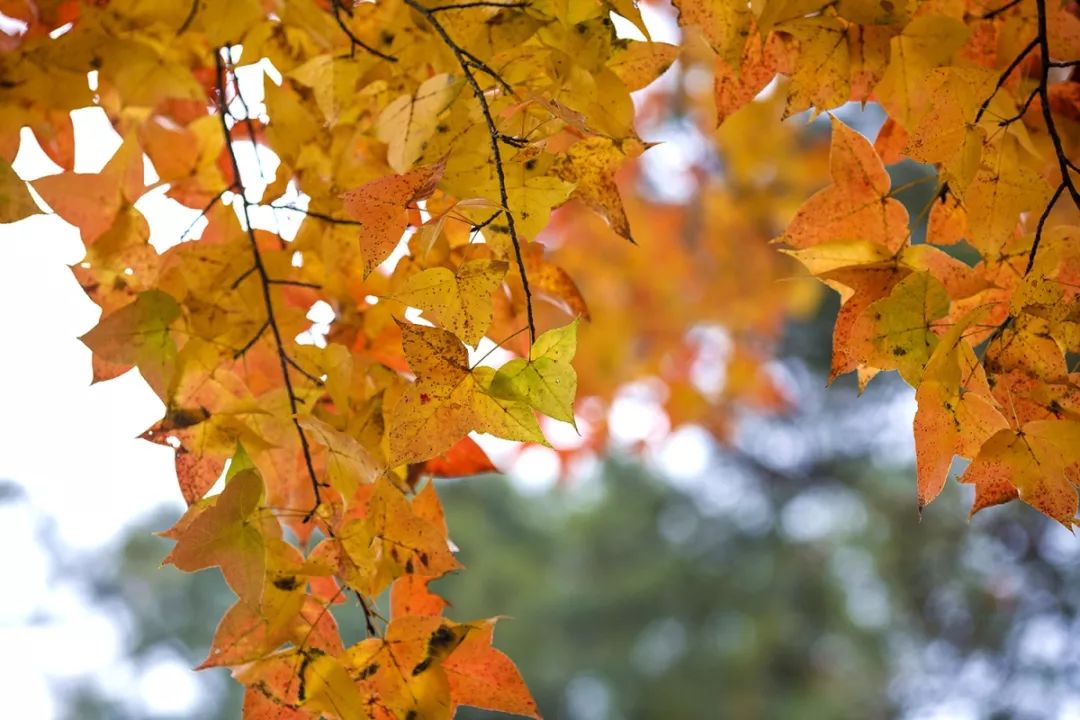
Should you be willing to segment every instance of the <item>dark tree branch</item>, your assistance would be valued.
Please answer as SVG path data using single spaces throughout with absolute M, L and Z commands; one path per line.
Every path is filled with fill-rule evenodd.
M 268 207 L 275 210 L 285 210 L 295 212 L 332 224 L 356 226 L 362 225 L 362 223 L 353 219 L 338 218 L 318 212 L 302 209 L 294 206 L 282 205 L 269 205 Z
M 354 594 L 361 606 L 364 614 L 365 626 L 367 636 L 376 638 L 380 636 L 374 624 L 373 620 L 374 610 L 369 606 L 366 598 L 358 591 L 354 590 Z
M 1030 93 L 1015 115 L 1003 119 L 998 122 L 1000 127 L 1005 127 L 1021 119 L 1026 113 L 1034 99 L 1040 93 L 1036 86 Z
M 500 141 L 503 135 L 498 129 L 491 111 L 486 94 L 479 84 L 474 73 L 474 68 L 492 76 L 511 95 L 513 90 L 498 75 L 456 43 L 432 11 L 419 4 L 416 0 L 405 0 L 406 4 L 422 15 L 436 32 L 454 55 L 479 104 L 488 131 L 489 141 L 498 183 L 502 211 L 507 220 L 507 226 L 524 291 L 530 341 L 535 342 L 536 330 L 533 312 L 532 297 L 522 252 L 521 241 L 517 233 L 514 215 L 510 210 L 504 167 L 500 147 Z
M 503 3 L 479 0 L 478 1 L 457 3 L 456 4 L 444 5 L 430 9 L 431 14 L 447 11 L 461 10 L 477 8 L 514 8 L 523 9 L 529 7 L 529 2 L 524 1 Z
M 1070 174 L 1073 164 L 1066 153 L 1052 114 L 1048 89 L 1051 64 L 1047 22 L 1046 0 L 1036 0 L 1038 31 L 1038 40 L 1041 56 L 1041 69 L 1038 90 L 1042 106 L 1042 112 L 1057 158 L 1063 184 L 1068 191 L 1076 207 L 1080 210 L 1080 194 Z
M 249 341 L 241 348 L 234 352 L 233 358 L 237 359 L 244 355 L 265 333 L 269 326 L 269 321 L 264 321 L 264 322 Z M 251 272 L 250 270 L 245 276 Z
M 197 14 L 199 4 L 199 0 L 192 0 L 189 12 L 178 31 L 177 30 L 177 35 L 182 35 L 189 29 Z
M 232 76 L 235 98 L 240 104 L 244 112 L 244 117 L 240 119 L 244 124 L 248 132 L 252 144 L 255 157 L 256 166 L 259 172 L 260 178 L 265 177 L 261 162 L 258 155 L 256 137 L 256 133 L 250 109 L 240 90 L 239 83 L 235 70 L 235 65 L 230 64 L 229 70 Z
M 1018 5 L 1023 0 L 1010 0 L 1010 1 L 999 7 L 980 16 L 980 19 L 987 20 L 992 19 Z
M 1035 235 L 1032 246 L 1029 252 L 1028 259 L 1024 273 L 1025 277 L 1033 268 L 1036 256 L 1041 240 L 1044 226 L 1052 209 L 1062 194 L 1065 189 L 1065 184 L 1063 181 L 1057 188 L 1041 214 L 1037 224 Z
M 318 377 L 306 370 L 301 366 L 290 356 L 286 355 L 285 357 L 285 361 L 298 372 L 314 384 L 321 386 L 324 384 L 322 379 Z
M 239 287 L 240 284 L 256 270 L 256 267 L 253 265 L 243 273 L 231 284 L 230 289 L 234 290 Z
M 1012 73 L 1020 64 L 1039 44 L 1039 37 L 1036 37 L 1027 44 L 1000 75 L 993 90 L 980 107 L 974 119 L 974 124 L 978 124 L 993 98 L 996 96 L 997 92 L 1001 89 Z
M 398 62 L 395 56 L 382 52 L 361 40 L 350 29 L 342 16 L 342 4 L 341 0 L 330 0 L 331 9 L 335 20 L 338 25 L 351 42 L 351 52 L 355 54 L 355 48 L 360 47 L 368 53 L 380 58 L 389 62 Z M 352 12 L 350 8 L 345 8 L 348 15 L 352 17 Z
M 314 469 L 310 447 L 298 417 L 298 401 L 289 370 L 289 366 L 292 362 L 285 349 L 285 343 L 275 315 L 271 292 L 271 283 L 262 256 L 251 220 L 239 165 L 233 145 L 229 126 L 226 118 L 227 108 L 227 73 L 222 54 L 228 52 L 228 48 L 220 48 L 215 54 L 216 80 L 218 99 L 218 114 L 229 159 L 241 200 L 240 206 L 252 254 L 254 270 L 260 281 L 266 316 L 266 325 L 271 332 L 274 342 L 291 412 L 291 418 L 298 435 L 305 463 L 309 476 L 314 497 L 314 506 L 303 521 L 308 522 L 321 504 L 320 482 Z
M 1037 39 L 1041 56 L 1041 65 L 1038 89 L 1044 121 L 1054 149 L 1061 177 L 1061 183 L 1048 203 L 1039 219 L 1025 274 L 1033 267 L 1045 223 L 1053 207 L 1063 192 L 1067 190 L 1075 207 L 1080 210 L 1080 194 L 1070 173 L 1077 168 L 1066 153 L 1051 109 L 1048 86 L 1051 60 L 1047 24 L 1046 0 L 1036 0 L 1038 34 Z
M 205 217 L 221 200 L 225 193 L 233 191 L 237 188 L 235 183 L 221 191 L 215 196 L 209 202 L 181 235 L 179 240 L 182 242 L 194 228 L 198 221 Z
M 321 289 L 322 287 L 320 284 L 316 283 L 283 279 L 269 279 L 268 282 L 275 285 L 286 285 L 311 288 L 316 289 Z

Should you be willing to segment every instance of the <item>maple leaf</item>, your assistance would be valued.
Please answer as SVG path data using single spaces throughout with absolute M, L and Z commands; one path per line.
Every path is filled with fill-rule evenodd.
M 488 456 L 472 438 L 466 436 L 441 455 L 426 461 L 420 471 L 433 477 L 449 478 L 469 476 L 491 472 L 495 472 L 496 468 Z
M 1008 423 L 998 408 L 989 388 L 985 373 L 964 336 L 971 326 L 985 317 L 987 309 L 980 307 L 953 325 L 941 339 L 927 363 L 925 374 L 916 391 L 917 410 L 914 420 L 914 430 L 918 487 L 917 498 L 920 509 L 930 503 L 942 491 L 954 454 L 973 459 L 991 435 L 1008 427 Z
M 181 316 L 181 308 L 174 298 L 158 290 L 152 290 L 138 295 L 133 302 L 108 315 L 80 339 L 93 351 L 95 357 L 108 364 L 103 372 L 95 365 L 95 379 L 108 379 L 137 365 L 144 378 L 156 389 L 163 391 L 171 378 L 177 355 L 177 348 L 169 332 L 171 324 Z
M 744 408 L 775 411 L 790 405 L 767 370 L 789 313 L 811 313 L 818 294 L 790 278 L 790 261 L 767 246 L 768 234 L 795 211 L 779 241 L 813 276 L 840 294 L 830 378 L 855 370 L 860 390 L 880 371 L 896 369 L 916 390 L 915 440 L 919 507 L 938 496 L 955 455 L 973 460 L 962 480 L 976 485 L 975 509 L 1019 497 L 1063 524 L 1075 521 L 1080 388 L 1070 360 L 1080 349 L 1080 277 L 1075 210 L 1080 204 L 1074 160 L 1077 83 L 1067 73 L 1080 51 L 1074 8 L 1044 1 L 1000 7 L 848 0 L 678 0 L 679 42 L 656 43 L 633 1 L 494 3 L 274 3 L 240 0 L 234 3 L 8 3 L 5 12 L 26 28 L 1 38 L 6 67 L 0 128 L 0 223 L 37 213 L 31 190 L 79 232 L 87 251 L 72 273 L 103 315 L 85 337 L 96 382 L 137 368 L 167 410 L 143 437 L 174 448 L 177 479 L 188 510 L 167 535 L 178 542 L 168 559 L 186 571 L 217 565 L 240 598 L 221 621 L 205 666 L 228 665 L 246 689 L 247 718 L 445 718 L 463 703 L 535 717 L 537 710 L 511 661 L 491 648 L 491 622 L 453 623 L 429 581 L 458 567 L 431 477 L 493 470 L 471 433 L 544 445 L 536 412 L 573 424 L 578 387 L 590 397 L 581 447 L 562 456 L 603 451 L 606 417 L 622 386 L 643 379 L 663 386 L 663 409 L 674 425 L 691 422 L 728 441 Z M 833 117 L 827 187 L 815 132 L 780 120 L 798 111 L 823 112 L 850 102 L 877 102 L 887 115 L 874 145 Z M 636 134 L 686 126 L 700 142 L 672 189 Z M 75 120 L 88 108 L 115 128 L 121 145 L 99 172 L 87 172 Z M 883 164 L 918 160 L 936 199 L 911 222 Z M 730 343 L 722 392 L 701 388 L 701 369 L 712 361 L 695 328 L 721 327 Z M 345 650 L 329 608 L 350 596 L 362 604 L 371 637 Z M 25 140 L 38 146 L 62 171 L 24 183 L 10 167 Z M 163 237 L 155 201 L 179 202 L 198 218 L 182 235 Z M 491 333 L 516 358 L 497 368 L 470 363 L 469 349 Z M 391 588 L 391 622 L 380 639 L 372 622 L 375 596 Z M 645 42 L 618 37 L 613 12 L 638 28 Z M 398 323 L 405 303 L 439 327 Z M 315 305 L 335 313 L 327 331 L 307 318 Z M 576 317 L 592 321 L 578 348 Z M 225 472 L 223 493 L 203 498 Z M 393 273 L 373 272 L 397 254 Z M 263 99 L 247 90 L 263 76 Z
M 510 439 L 544 442 L 534 414 L 524 402 L 495 396 L 490 388 L 496 371 L 486 367 L 469 368 L 466 348 L 456 336 L 445 330 L 402 323 L 403 347 L 410 367 L 416 374 L 416 379 L 393 408 L 388 433 L 392 466 L 425 461 L 446 451 L 472 429 Z
M 509 658 L 492 646 L 495 619 L 468 624 L 469 630 L 459 646 L 443 664 L 449 682 L 451 698 L 455 705 L 464 705 L 540 719 L 538 709 L 517 668 Z
M 453 713 L 448 680 L 442 664 L 454 653 L 468 633 L 469 628 L 438 617 L 406 616 L 390 621 L 383 639 L 367 639 L 348 649 L 345 660 L 352 673 L 359 678 L 359 691 L 366 699 L 367 705 L 373 708 L 375 717 L 400 718 L 409 716 L 449 720 Z
M 569 325 L 548 331 L 539 337 L 531 347 L 528 359 L 520 358 L 509 361 L 496 372 L 491 382 L 491 394 L 504 399 L 522 401 L 552 418 L 576 425 L 572 407 L 577 387 L 577 377 L 570 362 L 576 351 L 577 320 Z
M 989 437 L 963 475 L 960 481 L 976 485 L 976 497 L 972 513 L 992 504 L 997 504 L 1016 496 L 1071 529 L 1077 512 L 1077 486 L 1080 482 L 1080 423 L 1067 420 L 1040 420 L 1026 423 L 1017 429 L 1005 428 Z
M 262 595 L 263 581 L 266 575 L 266 547 L 267 533 L 279 527 L 275 521 L 263 522 L 264 517 L 259 510 L 264 485 L 258 474 L 250 470 L 239 473 L 230 479 L 221 494 L 212 498 L 210 505 L 194 505 L 166 536 L 176 538 L 176 545 L 162 563 L 175 565 L 178 569 L 189 572 L 215 566 L 220 567 L 226 581 L 243 601 L 258 604 Z
M 865 239 L 895 253 L 904 244 L 908 235 L 908 214 L 903 205 L 889 196 L 890 178 L 869 141 L 834 117 L 832 121 L 833 135 L 830 158 L 830 172 L 833 184 L 817 193 L 802 205 L 779 240 L 791 248 L 804 248 L 830 241 Z
M 491 295 L 501 284 L 508 267 L 507 262 L 496 260 L 476 260 L 463 263 L 455 271 L 442 267 L 430 268 L 408 278 L 393 296 L 402 302 L 419 308 L 427 312 L 435 323 L 452 332 L 466 343 L 475 347 L 484 336 L 491 323 L 492 315 Z
M 392 175 L 376 179 L 344 194 L 343 201 L 347 213 L 361 223 L 360 245 L 364 260 L 364 274 L 369 274 L 383 262 L 398 244 L 408 224 L 408 205 L 432 193 L 442 174 L 444 166 L 441 163 L 414 169 L 402 175 Z

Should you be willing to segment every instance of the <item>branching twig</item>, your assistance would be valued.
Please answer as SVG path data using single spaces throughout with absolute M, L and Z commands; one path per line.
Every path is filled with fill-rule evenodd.
M 509 93 L 511 89 L 496 73 L 456 43 L 432 11 L 419 4 L 416 0 L 405 0 L 406 4 L 424 16 L 427 21 L 454 55 L 479 104 L 488 132 L 490 145 L 500 193 L 500 203 L 507 221 L 507 226 L 524 291 L 530 340 L 535 342 L 536 330 L 533 312 L 531 291 L 528 280 L 520 240 L 516 228 L 514 214 L 510 210 L 505 174 L 500 147 L 502 136 L 494 120 L 486 94 L 477 81 L 473 70 L 478 69 L 490 75 Z
M 1020 52 L 1003 72 L 1001 73 L 993 90 L 981 105 L 974 119 L 974 124 L 978 124 L 993 98 L 996 96 L 997 92 L 1001 89 L 1012 73 L 1020 64 L 1039 44 L 1040 37 L 1035 37 Z
M 1023 0 L 1010 0 L 1010 1 L 999 7 L 980 16 L 979 17 L 980 19 L 987 20 L 991 19 L 1001 14 L 1018 5 Z
M 429 9 L 432 14 L 440 12 L 458 10 L 477 8 L 514 8 L 523 9 L 529 7 L 529 2 L 523 1 L 503 3 L 479 0 L 477 1 L 467 2 L 445 5 Z
M 237 188 L 235 183 L 221 191 L 216 195 L 209 202 L 181 235 L 179 240 L 182 242 L 194 228 L 198 221 L 205 217 L 216 205 L 221 200 L 225 193 L 233 191 Z
M 235 180 L 234 184 L 241 198 L 240 206 L 252 253 L 254 270 L 260 281 L 266 314 L 266 324 L 273 337 L 294 425 L 298 435 L 306 467 L 309 475 L 314 496 L 314 506 L 305 518 L 305 522 L 311 519 L 321 503 L 320 482 L 314 469 L 310 447 L 298 417 L 298 399 L 293 387 L 289 366 L 292 362 L 285 349 L 285 343 L 275 315 L 271 292 L 271 282 L 263 260 L 249 212 L 238 161 L 233 146 L 229 127 L 226 117 L 227 99 L 226 95 L 227 73 L 222 54 L 228 52 L 228 48 L 221 48 L 215 54 L 215 59 L 218 101 L 218 115 Z M 264 332 L 265 328 L 256 335 L 254 342 Z
M 1076 207 L 1080 210 L 1080 194 L 1070 174 L 1070 170 L 1075 168 L 1066 153 L 1052 114 L 1048 87 L 1051 64 L 1047 22 L 1046 0 L 1036 0 L 1038 31 L 1038 40 L 1041 56 L 1041 69 L 1038 89 L 1041 102 L 1043 115 L 1057 158 L 1063 185 L 1069 192 Z
M 352 219 L 338 218 L 325 214 L 288 205 L 268 205 L 272 210 L 285 210 L 295 212 L 332 224 L 359 226 L 363 223 Z
M 189 12 L 182 24 L 177 33 L 178 36 L 184 34 L 189 29 L 197 14 L 199 4 L 199 0 L 192 0 Z
M 1041 240 L 1044 226 L 1051 211 L 1064 191 L 1068 190 L 1073 204 L 1080 210 L 1080 193 L 1070 173 L 1077 168 L 1066 153 L 1052 113 L 1049 95 L 1049 76 L 1051 65 L 1047 20 L 1046 0 L 1036 0 L 1038 34 L 1036 38 L 1041 56 L 1039 83 L 1037 89 L 1040 98 L 1043 117 L 1054 149 L 1061 177 L 1060 183 L 1040 216 L 1025 271 L 1025 276 L 1033 268 L 1036 256 Z
M 1065 189 L 1065 184 L 1063 181 L 1057 188 L 1041 214 L 1037 224 L 1036 230 L 1032 246 L 1029 252 L 1028 259 L 1024 273 L 1025 277 L 1032 270 L 1042 235 L 1044 226 L 1052 209 Z
M 287 285 L 317 289 L 323 288 L 320 284 L 316 283 L 302 281 L 283 279 L 269 279 L 268 282 L 275 285 Z
M 342 10 L 341 0 L 329 0 L 335 21 L 351 42 L 352 53 L 358 45 L 367 52 L 373 55 L 389 62 L 398 62 L 396 57 L 380 51 L 357 37 L 348 26 L 341 14 Z M 351 10 L 347 14 L 352 15 Z
M 365 623 L 365 627 L 368 637 L 380 637 L 380 636 L 373 622 L 374 610 L 369 607 L 367 599 L 358 591 L 354 590 L 354 593 L 363 610 Z
M 243 356 L 265 333 L 269 326 L 269 321 L 264 321 L 264 322 L 249 341 L 241 348 L 234 352 L 233 358 L 237 359 Z M 245 276 L 251 272 L 245 274 Z
M 998 122 L 999 127 L 1005 127 L 1021 119 L 1026 113 L 1034 99 L 1040 93 L 1036 86 L 1030 93 L 1022 105 L 1021 105 L 1016 114 L 1007 118 L 1002 119 Z

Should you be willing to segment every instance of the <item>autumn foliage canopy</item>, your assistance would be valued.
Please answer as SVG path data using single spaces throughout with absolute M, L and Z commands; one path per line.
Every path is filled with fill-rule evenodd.
M 786 398 L 766 366 L 787 316 L 812 306 L 812 276 L 840 294 L 830 375 L 856 372 L 860 386 L 891 369 L 916 389 L 917 504 L 922 508 L 940 493 L 955 455 L 971 460 L 959 481 L 975 485 L 974 511 L 1017 498 L 1072 527 L 1080 481 L 1080 386 L 1070 368 L 1080 352 L 1080 84 L 1080 14 L 1075 3 L 1047 0 L 697 0 L 648 3 L 682 31 L 679 45 L 653 41 L 634 0 L 95 0 L 0 0 L 7 32 L 0 37 L 0 221 L 11 222 L 50 209 L 81 232 L 87 256 L 72 272 L 103 315 L 84 337 L 98 382 L 137 368 L 167 409 L 144 437 L 176 449 L 176 477 L 189 509 L 165 535 L 176 542 L 166 561 L 187 572 L 217 566 L 238 600 L 222 618 L 203 667 L 227 666 L 245 687 L 245 718 L 450 718 L 461 704 L 538 717 L 536 706 L 511 660 L 492 647 L 494 620 L 452 621 L 428 582 L 459 569 L 432 479 L 494 469 L 474 434 L 541 446 L 553 422 L 570 423 L 583 438 L 563 458 L 605 447 L 607 410 L 620 387 L 642 380 L 663 385 L 662 406 L 670 427 L 694 422 L 724 440 L 739 410 L 782 411 Z M 670 202 L 644 164 L 654 145 L 638 136 L 674 123 L 687 125 L 704 147 L 685 197 Z M 122 141 L 99 172 L 76 172 L 73 111 L 103 114 Z M 851 101 L 877 103 L 888 116 L 874 143 L 834 117 L 828 151 L 802 130 L 810 119 Z M 930 166 L 935 199 L 915 218 L 897 198 L 886 167 L 904 161 Z M 196 221 L 178 237 L 151 237 L 150 196 L 189 208 Z M 11 167 L 22 142 L 37 144 L 60 169 L 41 178 L 20 178 Z M 349 601 L 366 620 L 368 637 L 346 647 L 328 607 Z M 314 332 L 306 314 L 320 300 L 334 312 L 327 333 Z M 699 329 L 719 326 L 727 339 L 720 355 Z M 709 362 L 726 367 L 722 385 L 700 380 Z M 388 616 L 375 604 L 389 592 Z

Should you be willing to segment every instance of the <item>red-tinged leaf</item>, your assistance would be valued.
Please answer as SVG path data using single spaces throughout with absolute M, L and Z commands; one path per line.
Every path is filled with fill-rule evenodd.
M 455 651 L 443 664 L 450 684 L 451 696 L 455 705 L 464 705 L 540 719 L 538 708 L 518 670 L 510 658 L 492 646 L 495 620 L 489 620 L 469 625 L 469 633 Z
M 439 181 L 445 167 L 444 162 L 417 168 L 402 175 L 391 175 L 371 181 L 354 190 L 346 192 L 342 198 L 346 213 L 361 223 L 359 238 L 365 265 L 365 275 L 369 274 L 385 260 L 398 244 L 409 222 L 408 208 L 410 204 L 431 194 Z
M 490 459 L 480 446 L 471 438 L 467 436 L 459 441 L 443 454 L 426 462 L 422 466 L 422 473 L 441 478 L 452 478 L 470 476 L 485 473 L 496 472 L 496 468 Z
M 258 687 L 249 687 L 245 692 L 242 713 L 244 720 L 311 720 L 311 715 L 305 711 L 293 708 L 278 701 L 268 696 Z
M 1080 422 L 1060 420 L 1040 420 L 1027 423 L 1017 430 L 1004 428 L 988 439 L 960 480 L 976 485 L 977 495 L 972 510 L 973 514 L 987 505 L 999 503 L 1010 499 L 1010 486 L 1020 499 L 1071 529 L 1078 509 L 1077 486 L 1080 476 Z
M 441 616 L 443 611 L 449 604 L 445 599 L 429 590 L 428 585 L 433 578 L 412 574 L 398 577 L 391 586 L 391 618 L 398 618 L 408 616 Z
M 849 240 L 867 240 L 895 253 L 906 242 L 908 235 L 908 214 L 903 205 L 889 196 L 890 180 L 881 160 L 870 143 L 860 134 L 833 117 L 833 134 L 829 169 L 834 183 L 815 194 L 801 206 L 779 241 L 793 248 L 805 248 L 824 243 Z

